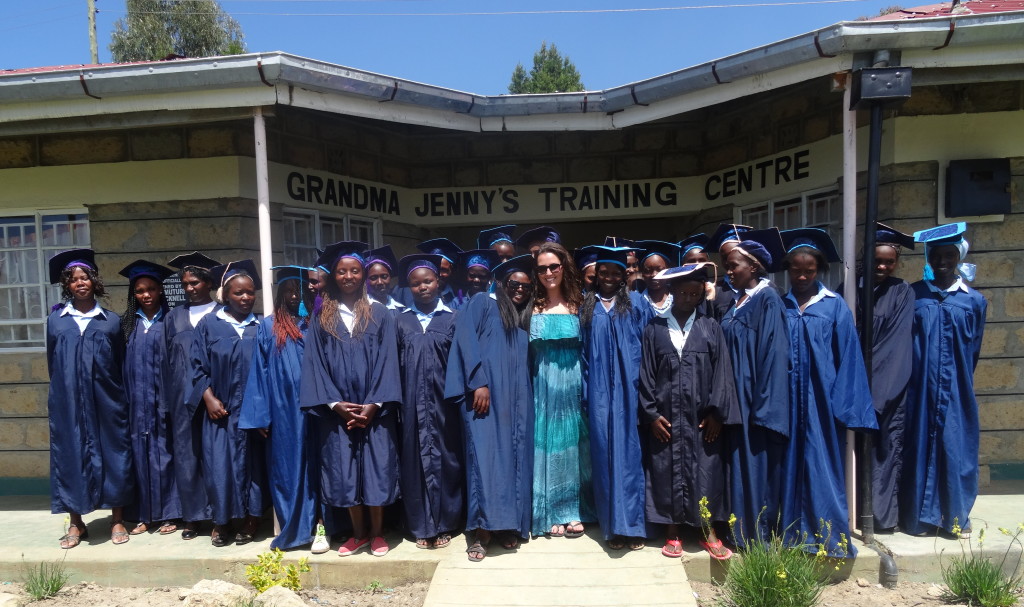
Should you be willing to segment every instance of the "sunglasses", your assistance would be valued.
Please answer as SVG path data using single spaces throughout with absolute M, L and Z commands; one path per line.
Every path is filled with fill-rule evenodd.
M 520 290 L 528 292 L 533 290 L 533 286 L 530 282 L 525 283 L 513 280 L 508 280 L 506 283 L 506 287 L 510 290 L 516 291 Z
M 549 265 L 540 265 L 536 266 L 536 274 L 543 275 L 549 273 L 556 273 L 562 269 L 562 263 L 554 263 Z

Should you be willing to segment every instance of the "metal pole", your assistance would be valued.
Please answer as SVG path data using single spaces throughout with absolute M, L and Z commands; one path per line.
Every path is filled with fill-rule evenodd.
M 864 361 L 870 384 L 872 364 L 874 285 L 873 263 L 875 250 L 878 194 L 882 128 L 882 104 L 876 101 L 871 104 L 871 116 L 868 167 L 868 185 L 865 215 L 863 289 L 861 295 L 862 308 L 861 325 L 862 344 Z M 874 540 L 872 483 L 873 479 L 873 441 L 870 433 L 864 433 L 862 443 L 862 468 L 860 526 L 865 544 L 871 544 Z
M 99 64 L 98 54 L 98 50 L 96 32 L 96 17 L 95 0 L 87 0 L 88 19 L 90 50 L 91 64 Z
M 271 225 L 269 191 L 268 165 L 266 139 L 266 131 L 262 108 L 256 106 L 254 113 L 255 160 L 256 166 L 259 236 L 261 277 L 264 287 L 262 291 L 263 311 L 265 315 L 271 314 L 273 310 L 273 280 L 271 268 L 273 264 L 272 257 Z
M 851 73 L 847 72 L 843 104 L 844 109 L 843 118 L 843 217 L 842 250 L 844 265 L 843 291 L 845 300 L 852 313 L 856 315 L 856 279 L 855 262 L 857 181 L 857 111 L 850 108 L 852 96 Z M 852 430 L 846 430 L 845 471 L 849 529 L 856 529 L 857 495 L 856 475 L 855 434 Z

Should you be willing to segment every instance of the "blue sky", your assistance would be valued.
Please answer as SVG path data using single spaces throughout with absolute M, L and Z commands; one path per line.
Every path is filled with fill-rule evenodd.
M 481 94 L 505 94 L 512 70 L 518 61 L 529 67 L 533 54 L 544 40 L 554 44 L 576 64 L 588 89 L 602 89 L 662 74 L 848 20 L 876 14 L 895 0 L 684 0 L 610 0 L 475 0 L 221 0 L 221 5 L 241 23 L 249 51 L 283 51 L 364 70 Z M 86 0 L 1 0 L 7 10 L 0 27 L 0 69 L 87 63 L 89 58 Z M 97 0 L 100 62 L 110 62 L 108 46 L 114 21 L 124 14 L 124 0 Z M 507 14 L 528 11 L 589 11 L 610 10 L 618 12 L 568 12 L 537 14 Z M 506 13 L 468 15 L 464 13 Z

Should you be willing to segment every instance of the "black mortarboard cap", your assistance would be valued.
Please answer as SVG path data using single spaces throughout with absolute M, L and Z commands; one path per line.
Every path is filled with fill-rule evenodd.
M 394 273 L 397 268 L 397 259 L 390 245 L 385 245 L 375 249 L 369 250 L 364 253 L 365 266 L 368 267 L 374 263 L 382 263 L 388 268 L 390 272 Z
M 230 262 L 216 266 L 209 270 L 217 288 L 222 288 L 226 281 L 237 274 L 244 273 L 248 275 L 252 280 L 254 284 L 254 288 L 258 290 L 262 288 L 262 284 L 259 271 L 254 262 L 250 259 L 244 259 Z
M 50 258 L 49 262 L 49 270 L 50 282 L 53 284 L 59 284 L 62 271 L 71 265 L 78 265 L 87 266 L 96 271 L 98 270 L 95 261 L 95 252 L 91 249 L 84 248 L 64 251 Z
M 742 240 L 740 244 L 746 252 L 758 259 L 769 273 L 781 271 L 785 255 L 785 247 L 782 241 L 779 230 L 775 227 L 765 229 L 742 232 Z M 752 243 L 753 246 L 743 246 L 745 243 Z
M 441 256 L 453 264 L 457 263 L 459 254 L 463 251 L 457 244 L 446 238 L 438 238 L 425 241 L 417 245 L 417 248 L 424 253 Z
M 308 282 L 308 271 L 310 268 L 304 266 L 286 265 L 284 266 L 274 266 L 270 269 L 275 271 L 274 280 L 276 286 L 287 280 L 298 280 L 303 283 Z
M 680 248 L 680 255 L 684 257 L 689 250 L 696 248 L 703 250 L 707 248 L 709 240 L 709 238 L 705 233 L 700 233 L 688 237 L 682 240 L 678 243 Z
M 603 246 L 609 248 L 625 248 L 630 249 L 634 248 L 634 241 L 626 238 L 611 236 L 606 236 Z
M 220 264 L 220 262 L 211 258 L 204 254 L 197 251 L 177 256 L 168 262 L 167 265 L 182 270 L 187 267 L 196 267 L 209 270 L 215 266 Z
M 678 244 L 668 242 L 653 240 L 643 240 L 634 242 L 635 248 L 643 250 L 643 253 L 637 253 L 640 263 L 648 257 L 655 254 L 663 257 L 666 261 L 668 267 L 678 266 L 680 262 L 680 248 Z
M 540 226 L 526 231 L 517 238 L 516 245 L 522 249 L 529 249 L 530 245 L 535 242 L 549 242 L 560 243 L 561 241 L 559 233 L 549 226 Z
M 743 239 L 743 234 L 753 230 L 753 228 L 745 225 L 729 223 L 722 223 L 710 237 L 707 242 L 707 248 L 712 249 L 717 252 L 723 243 L 731 240 L 738 241 Z
M 534 268 L 536 264 L 534 257 L 530 254 L 524 254 L 509 259 L 495 267 L 492 274 L 498 279 L 503 280 L 510 274 L 516 272 L 523 272 L 532 277 Z
M 630 253 L 637 250 L 631 247 L 614 247 L 593 245 L 586 247 L 583 250 L 592 251 L 597 254 L 596 263 L 600 264 L 605 263 L 610 263 L 621 266 L 624 270 L 628 264 L 627 259 Z
M 442 256 L 431 254 L 422 253 L 420 254 L 413 254 L 405 256 L 398 261 L 398 266 L 397 270 L 399 286 L 408 287 L 408 277 L 411 272 L 419 268 L 427 268 L 439 275 Z
M 511 244 L 516 243 L 511 236 L 516 227 L 515 225 L 503 225 L 479 231 L 477 242 L 477 248 L 482 249 L 488 249 L 498 242 L 507 241 Z
M 591 245 L 574 250 L 574 261 L 577 267 L 581 270 L 592 264 L 596 264 L 597 260 L 597 252 Z
M 913 250 L 915 247 L 914 237 L 901 232 L 887 225 L 880 222 L 876 222 L 876 245 L 886 244 Z
M 139 259 L 129 264 L 120 270 L 118 273 L 133 282 L 138 278 L 143 276 L 147 276 L 159 283 L 161 283 L 175 273 L 175 271 L 163 266 L 147 260 Z
M 465 270 L 473 266 L 480 266 L 485 268 L 489 272 L 493 270 L 498 264 L 500 260 L 496 252 L 492 249 L 475 249 L 461 252 L 458 259 L 458 267 Z
M 326 269 L 327 273 L 332 273 L 337 262 L 341 257 L 350 257 L 355 259 L 365 266 L 365 260 L 364 253 L 369 248 L 366 242 L 359 241 L 340 241 L 327 246 L 317 260 L 316 265 Z
M 824 255 L 828 262 L 832 263 L 841 261 L 841 257 L 832 239 L 824 229 L 811 227 L 807 228 L 799 228 L 782 231 L 781 235 L 787 254 L 800 247 L 808 247 L 816 249 Z

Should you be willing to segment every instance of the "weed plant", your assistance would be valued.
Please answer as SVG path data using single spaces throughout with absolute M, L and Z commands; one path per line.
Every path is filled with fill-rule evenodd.
M 301 558 L 298 563 L 285 565 L 282 563 L 284 554 L 279 548 L 257 555 L 257 563 L 246 566 L 246 576 L 251 585 L 260 593 L 275 585 L 280 585 L 296 592 L 301 589 L 301 582 L 298 574 L 310 571 L 307 558 Z
M 947 588 L 943 596 L 947 602 L 964 604 L 983 607 L 1008 607 L 1015 604 L 1021 587 L 1022 577 L 1020 572 L 1021 558 L 1019 554 L 1011 575 L 1004 574 L 1004 568 L 1011 551 L 1015 545 L 1022 549 L 1021 536 L 1024 531 L 1024 522 L 1013 531 L 1006 528 L 999 528 L 1000 533 L 1010 538 L 1010 544 L 999 559 L 984 555 L 984 547 L 986 531 L 984 527 L 979 531 L 976 552 L 970 539 L 960 541 L 961 554 L 951 558 L 949 564 L 941 563 L 942 576 Z M 959 537 L 961 531 L 958 521 L 954 520 L 953 533 Z
M 66 571 L 63 559 L 51 563 L 41 562 L 37 565 L 30 565 L 26 567 L 23 576 L 24 590 L 31 596 L 34 602 L 54 596 L 64 587 L 72 575 Z

